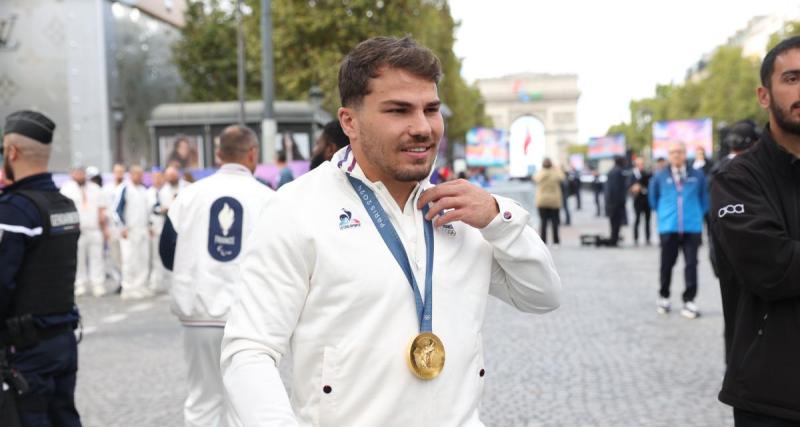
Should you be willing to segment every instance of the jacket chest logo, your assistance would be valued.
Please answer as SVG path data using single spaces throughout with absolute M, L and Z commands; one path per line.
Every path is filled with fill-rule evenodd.
M 342 208 L 343 213 L 339 215 L 339 226 L 340 230 L 342 230 L 359 227 L 361 226 L 361 222 L 357 219 L 352 217 L 352 212 Z
M 455 237 L 456 235 L 456 231 L 452 224 L 444 224 L 441 228 L 443 232 L 447 235 L 451 237 Z

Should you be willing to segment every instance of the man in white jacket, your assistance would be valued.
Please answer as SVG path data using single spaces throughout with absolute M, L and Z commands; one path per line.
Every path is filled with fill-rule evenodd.
M 149 275 L 149 252 L 150 248 L 149 239 L 151 232 L 149 228 L 149 216 L 151 211 L 148 204 L 146 188 L 142 185 L 143 169 L 139 166 L 131 166 L 129 171 L 130 175 L 129 180 L 123 184 L 120 190 L 115 208 L 115 217 L 120 233 L 121 275 L 122 292 L 120 296 L 124 299 L 138 299 L 147 297 L 152 295 L 147 286 L 147 282 Z
M 100 187 L 92 181 L 87 180 L 86 171 L 83 167 L 75 167 L 71 173 L 71 180 L 67 182 L 61 187 L 60 192 L 74 202 L 80 217 L 80 236 L 78 242 L 77 266 L 75 284 L 75 295 L 80 296 L 87 292 L 87 284 L 94 296 L 101 296 L 105 294 L 105 276 L 103 254 L 104 236 L 108 235 L 105 213 L 105 198 Z
M 410 40 L 381 37 L 361 42 L 343 61 L 338 75 L 342 106 L 337 114 L 352 146 L 339 151 L 333 159 L 280 189 L 259 219 L 255 233 L 260 239 L 251 247 L 241 268 L 244 284 L 235 303 L 223 338 L 222 363 L 226 392 L 236 414 L 245 426 L 481 426 L 478 410 L 485 375 L 481 331 L 489 293 L 523 311 L 544 313 L 559 306 L 560 280 L 545 244 L 528 225 L 529 214 L 511 200 L 493 195 L 460 179 L 433 187 L 428 180 L 444 128 L 437 85 L 442 70 L 434 53 Z M 288 398 L 276 367 L 290 350 L 293 357 L 292 397 Z
M 243 247 L 250 244 L 257 217 L 274 192 L 253 177 L 259 156 L 257 137 L 250 128 L 242 126 L 230 126 L 221 133 L 217 155 L 223 165 L 215 174 L 184 188 L 170 206 L 162 233 L 159 250 L 164 266 L 173 271 L 171 288 L 172 310 L 184 325 L 184 350 L 188 371 L 189 392 L 184 407 L 185 426 L 227 426 L 224 395 L 219 362 L 223 329 L 232 303 L 241 284 L 240 265 Z

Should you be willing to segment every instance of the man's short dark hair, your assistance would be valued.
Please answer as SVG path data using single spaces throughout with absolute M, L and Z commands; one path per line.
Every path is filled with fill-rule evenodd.
M 348 137 L 344 133 L 340 123 L 336 118 L 327 123 L 324 127 L 323 131 L 323 135 L 327 142 L 335 144 L 338 150 L 339 149 L 346 147 L 350 142 Z
M 382 68 L 387 67 L 401 69 L 421 78 L 438 83 L 442 75 L 440 61 L 431 50 L 418 44 L 411 38 L 407 36 L 399 39 L 394 37 L 375 37 L 359 43 L 344 59 L 340 66 L 338 78 L 339 89 L 342 106 L 356 106 L 360 104 L 364 97 L 370 93 L 370 79 L 377 78 Z
M 252 147 L 258 145 L 258 138 L 254 131 L 248 127 L 243 125 L 232 125 L 225 128 L 220 135 L 220 139 L 218 149 L 220 160 L 225 161 L 232 161 L 242 159 Z
M 762 63 L 760 71 L 760 77 L 762 86 L 768 89 L 771 89 L 771 77 L 774 70 L 774 63 L 777 57 L 787 51 L 793 49 L 800 49 L 800 36 L 795 36 L 784 40 L 779 43 L 768 52 Z

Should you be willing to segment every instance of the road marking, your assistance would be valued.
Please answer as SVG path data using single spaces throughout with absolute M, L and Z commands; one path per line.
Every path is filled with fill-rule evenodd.
M 153 307 L 153 303 L 141 303 L 131 307 L 126 310 L 130 313 L 133 313 L 145 311 Z
M 127 314 L 115 314 L 104 317 L 101 321 L 101 322 L 106 323 L 116 323 L 126 319 L 127 318 Z

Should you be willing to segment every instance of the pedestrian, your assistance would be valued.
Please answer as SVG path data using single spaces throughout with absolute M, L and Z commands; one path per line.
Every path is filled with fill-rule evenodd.
M 800 198 L 798 190 L 800 179 L 800 121 L 795 110 L 800 100 L 798 72 L 800 68 L 800 37 L 792 37 L 777 44 L 764 58 L 760 70 L 761 85 L 757 90 L 758 103 L 769 112 L 769 121 L 756 145 L 735 158 L 714 177 L 712 192 L 711 227 L 717 250 L 721 287 L 739 292 L 733 308 L 728 305 L 732 302 L 722 299 L 727 333 L 732 339 L 725 376 L 719 400 L 733 407 L 735 427 L 766 426 L 788 427 L 800 425 L 800 339 Z
M 104 254 L 106 275 L 112 280 L 115 291 L 121 289 L 121 251 L 120 247 L 121 235 L 121 230 L 116 220 L 114 211 L 124 182 L 125 176 L 127 170 L 126 166 L 120 163 L 115 163 L 112 168 L 112 179 L 102 187 L 106 206 L 106 221 L 109 233 L 106 243 Z
M 651 228 L 650 224 L 651 216 L 651 209 L 648 198 L 648 188 L 651 177 L 651 173 L 645 169 L 644 159 L 641 157 L 637 157 L 634 162 L 634 167 L 632 170 L 632 184 L 630 188 L 630 193 L 633 198 L 633 204 L 635 216 L 633 231 L 633 236 L 634 244 L 638 246 L 640 224 L 642 224 L 644 231 L 644 243 L 649 246 L 651 243 Z M 642 217 L 645 221 L 641 222 Z
M 610 225 L 610 236 L 606 246 L 618 247 L 620 237 L 620 230 L 622 226 L 627 224 L 627 218 L 626 205 L 629 180 L 624 170 L 625 162 L 625 158 L 617 155 L 614 159 L 614 166 L 607 175 L 607 180 L 605 186 L 605 200 L 606 214 L 609 219 Z
M 523 311 L 543 313 L 558 307 L 560 282 L 547 248 L 528 224 L 528 214 L 516 203 L 461 180 L 431 186 L 427 183 L 444 129 L 437 87 L 442 68 L 433 53 L 408 38 L 377 37 L 361 43 L 340 63 L 339 88 L 342 105 L 337 114 L 351 144 L 327 162 L 275 194 L 262 213 L 254 233 L 264 237 L 252 246 L 242 266 L 244 284 L 232 309 L 223 340 L 222 368 L 227 395 L 243 425 L 331 425 L 338 426 L 481 425 L 478 410 L 485 374 L 480 336 L 489 292 Z M 292 399 L 288 399 L 276 367 L 290 348 L 293 356 Z
M 653 169 L 653 175 L 654 175 L 665 169 L 667 166 L 667 162 L 665 158 L 661 157 L 660 157 L 656 159 L 655 165 Z
M 562 201 L 561 205 L 563 209 L 565 218 L 565 225 L 567 226 L 571 225 L 571 216 L 569 208 L 569 201 L 570 185 L 568 179 L 564 173 L 562 168 L 559 167 L 558 170 L 561 171 L 561 175 L 563 179 L 560 184 L 561 186 L 561 193 Z
M 552 228 L 553 245 L 560 245 L 559 230 L 560 221 L 559 214 L 563 202 L 562 189 L 562 184 L 564 180 L 564 175 L 559 169 L 553 166 L 552 162 L 549 158 L 545 158 L 542 163 L 542 167 L 534 177 L 536 188 L 535 200 L 540 219 L 540 236 L 543 242 L 547 242 L 546 231 L 549 223 Z
M 326 161 L 330 161 L 336 151 L 349 145 L 349 140 L 342 130 L 341 125 L 337 119 L 333 119 L 324 126 L 323 131 L 317 140 L 312 150 L 312 156 L 310 164 L 310 170 L 314 169 Z
M 18 111 L 6 117 L 3 140 L 3 173 L 13 184 L 5 188 L 0 198 L 0 322 L 0 353 L 5 354 L 10 368 L 18 373 L 27 383 L 27 389 L 18 382 L 4 382 L 4 388 L 8 384 L 17 387 L 17 410 L 22 426 L 81 426 L 81 421 L 74 403 L 77 366 L 77 342 L 73 332 L 79 320 L 74 294 L 80 221 L 79 213 L 72 201 L 60 193 L 47 169 L 50 158 L 55 124 L 40 112 Z M 7 418 L 9 414 L 0 414 L 5 425 L 12 425 Z
M 580 177 L 580 172 L 573 166 L 571 166 L 567 178 L 569 185 L 569 194 L 575 196 L 576 200 L 576 210 L 580 211 L 582 206 L 581 194 L 580 189 L 581 184 Z
M 287 163 L 286 152 L 279 152 L 277 155 L 277 159 L 276 166 L 279 171 L 279 178 L 276 186 L 278 189 L 284 185 L 294 180 L 294 176 L 292 171 Z
M 681 314 L 691 320 L 701 315 L 694 301 L 697 293 L 697 254 L 703 228 L 703 218 L 708 206 L 705 178 L 701 170 L 688 168 L 686 164 L 686 147 L 680 143 L 672 143 L 669 148 L 669 165 L 651 179 L 649 191 L 649 203 L 656 213 L 661 250 L 660 263 L 660 297 L 657 302 L 657 311 L 663 315 L 671 311 L 670 288 L 673 267 L 677 260 L 679 251 L 682 250 L 684 258 L 684 270 L 685 290 L 682 296 L 683 306 Z
M 72 200 L 78 210 L 80 221 L 80 236 L 78 241 L 77 266 L 75 284 L 75 296 L 81 296 L 90 289 L 95 298 L 106 294 L 105 283 L 105 274 L 103 254 L 104 240 L 108 234 L 105 209 L 105 198 L 100 187 L 92 181 L 88 181 L 86 172 L 83 167 L 75 167 L 71 173 L 71 179 L 64 184 L 60 190 L 61 194 Z
M 150 274 L 148 280 L 148 289 L 154 293 L 159 293 L 167 289 L 167 271 L 163 266 L 158 255 L 158 250 L 159 240 L 165 220 L 165 214 L 166 210 L 162 208 L 159 198 L 159 193 L 165 186 L 164 172 L 156 169 L 151 172 L 151 185 L 147 190 L 147 204 L 149 211 L 149 223 L 150 227 L 149 248 L 149 258 Z
M 601 216 L 601 196 L 604 192 L 604 186 L 599 173 L 596 168 L 591 168 L 592 180 L 592 185 L 591 183 L 596 209 L 596 216 L 599 217 Z
M 149 217 L 151 210 L 148 205 L 146 188 L 142 185 L 143 169 L 139 166 L 131 166 L 129 180 L 121 187 L 115 208 L 115 217 L 120 231 L 121 273 L 122 299 L 138 299 L 147 297 L 152 295 L 147 286 L 149 275 L 149 239 L 150 235 L 149 222 Z
M 160 244 L 160 255 L 165 267 L 174 272 L 171 292 L 173 313 L 177 315 L 183 326 L 185 360 L 187 364 L 189 392 L 184 405 L 185 426 L 214 426 L 237 425 L 228 421 L 225 406 L 223 385 L 219 365 L 223 329 L 232 303 L 242 283 L 240 268 L 243 250 L 250 242 L 258 215 L 275 192 L 255 180 L 253 175 L 259 159 L 258 138 L 249 127 L 234 125 L 224 129 L 219 138 L 217 154 L 222 166 L 216 173 L 182 190 L 169 209 Z
M 691 167 L 694 169 L 698 169 L 703 171 L 704 175 L 708 176 L 709 173 L 714 164 L 711 160 L 706 158 L 706 154 L 705 149 L 701 146 L 697 146 L 695 150 L 695 157 Z

